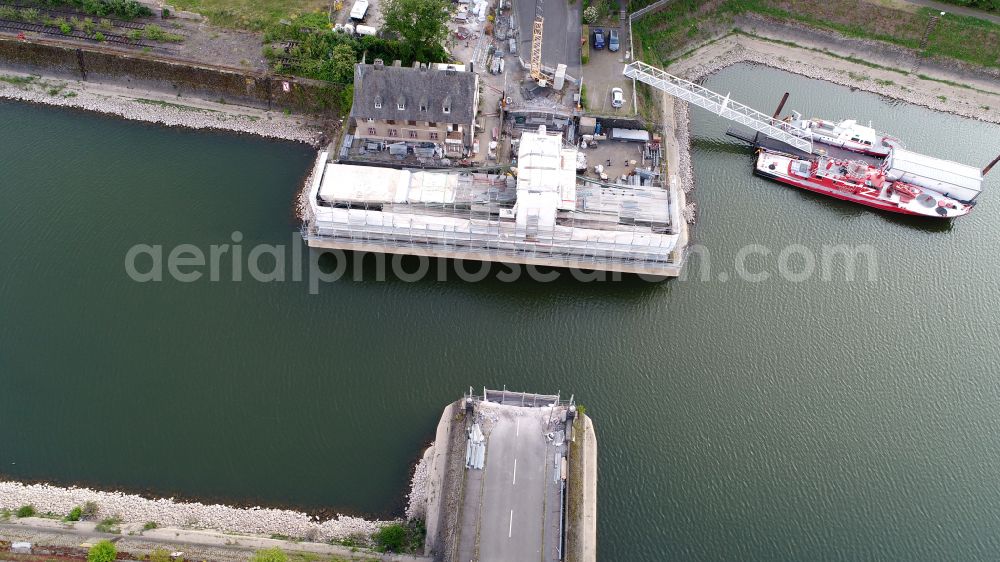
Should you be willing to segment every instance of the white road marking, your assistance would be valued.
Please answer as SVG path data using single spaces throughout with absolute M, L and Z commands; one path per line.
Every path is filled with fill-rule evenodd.
M 519 434 L 519 417 L 516 421 L 516 436 L 520 435 Z
M 512 485 L 516 485 L 516 472 L 517 464 L 517 460 L 515 457 L 514 461 L 513 476 L 513 480 Z
M 510 515 L 510 520 L 508 538 L 511 538 L 512 534 L 512 526 L 513 514 L 513 510 L 511 510 Z

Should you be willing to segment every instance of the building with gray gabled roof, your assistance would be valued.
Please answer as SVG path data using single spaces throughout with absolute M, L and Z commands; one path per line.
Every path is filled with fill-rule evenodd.
M 349 121 L 354 130 L 354 139 L 392 144 L 399 143 L 426 146 L 430 143 L 441 147 L 444 155 L 455 157 L 467 155 L 471 150 L 479 100 L 478 75 L 465 71 L 461 65 L 427 64 L 415 63 L 413 67 L 402 67 L 397 60 L 392 66 L 386 66 L 379 58 L 372 64 L 358 64 L 355 68 L 353 103 Z

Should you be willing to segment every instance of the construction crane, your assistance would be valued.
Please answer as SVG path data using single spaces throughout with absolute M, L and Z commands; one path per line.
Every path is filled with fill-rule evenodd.
M 530 66 L 530 76 L 541 85 L 545 85 L 548 78 L 542 71 L 542 50 L 544 19 L 543 0 L 536 0 L 536 13 L 533 25 Z
M 640 61 L 635 61 L 625 66 L 624 75 L 647 84 L 677 98 L 696 105 L 730 120 L 750 128 L 764 135 L 808 153 L 812 153 L 812 142 L 811 133 L 793 128 L 783 128 L 777 118 L 769 116 L 740 103 L 731 100 L 728 94 L 724 96 Z

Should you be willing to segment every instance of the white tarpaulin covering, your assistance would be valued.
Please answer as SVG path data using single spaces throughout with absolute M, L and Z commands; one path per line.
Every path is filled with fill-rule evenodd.
M 404 202 L 407 195 L 410 176 L 410 172 L 391 168 L 349 165 L 331 163 L 327 166 L 319 192 L 321 198 L 330 202 Z
M 416 172 L 411 174 L 407 198 L 408 203 L 455 203 L 455 190 L 458 183 L 458 177 L 454 174 L 427 172 Z
M 978 168 L 897 148 L 892 151 L 888 160 L 887 175 L 890 179 L 897 179 L 936 191 L 962 201 L 970 201 L 975 199 L 981 191 L 983 176 Z
M 320 197 L 328 202 L 373 203 L 454 203 L 458 178 L 455 174 L 427 172 L 413 172 L 390 168 L 336 164 L 328 164 L 319 191 Z
M 524 132 L 520 140 L 518 156 L 518 178 L 517 182 L 518 202 L 522 201 L 522 192 L 553 192 L 558 194 L 557 208 L 561 210 L 573 210 L 576 206 L 576 150 L 572 148 L 564 149 L 562 145 L 562 137 L 558 134 L 553 135 L 545 133 L 542 127 L 539 132 Z

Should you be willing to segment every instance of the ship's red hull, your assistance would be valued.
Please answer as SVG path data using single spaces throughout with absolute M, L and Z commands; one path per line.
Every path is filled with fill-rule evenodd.
M 803 181 L 796 180 L 791 178 L 767 173 L 759 170 L 755 169 L 755 173 L 760 176 L 782 183 L 817 193 L 843 200 L 890 212 L 907 215 L 918 216 L 929 216 L 924 214 L 913 212 L 899 207 L 893 204 L 884 203 L 873 199 L 861 197 L 848 193 Z
M 882 169 L 863 162 L 823 158 L 807 159 L 781 152 L 759 149 L 753 173 L 766 178 L 802 189 L 887 212 L 933 218 L 952 218 L 969 214 L 973 205 L 959 202 L 932 191 L 926 190 L 904 182 L 886 180 Z

